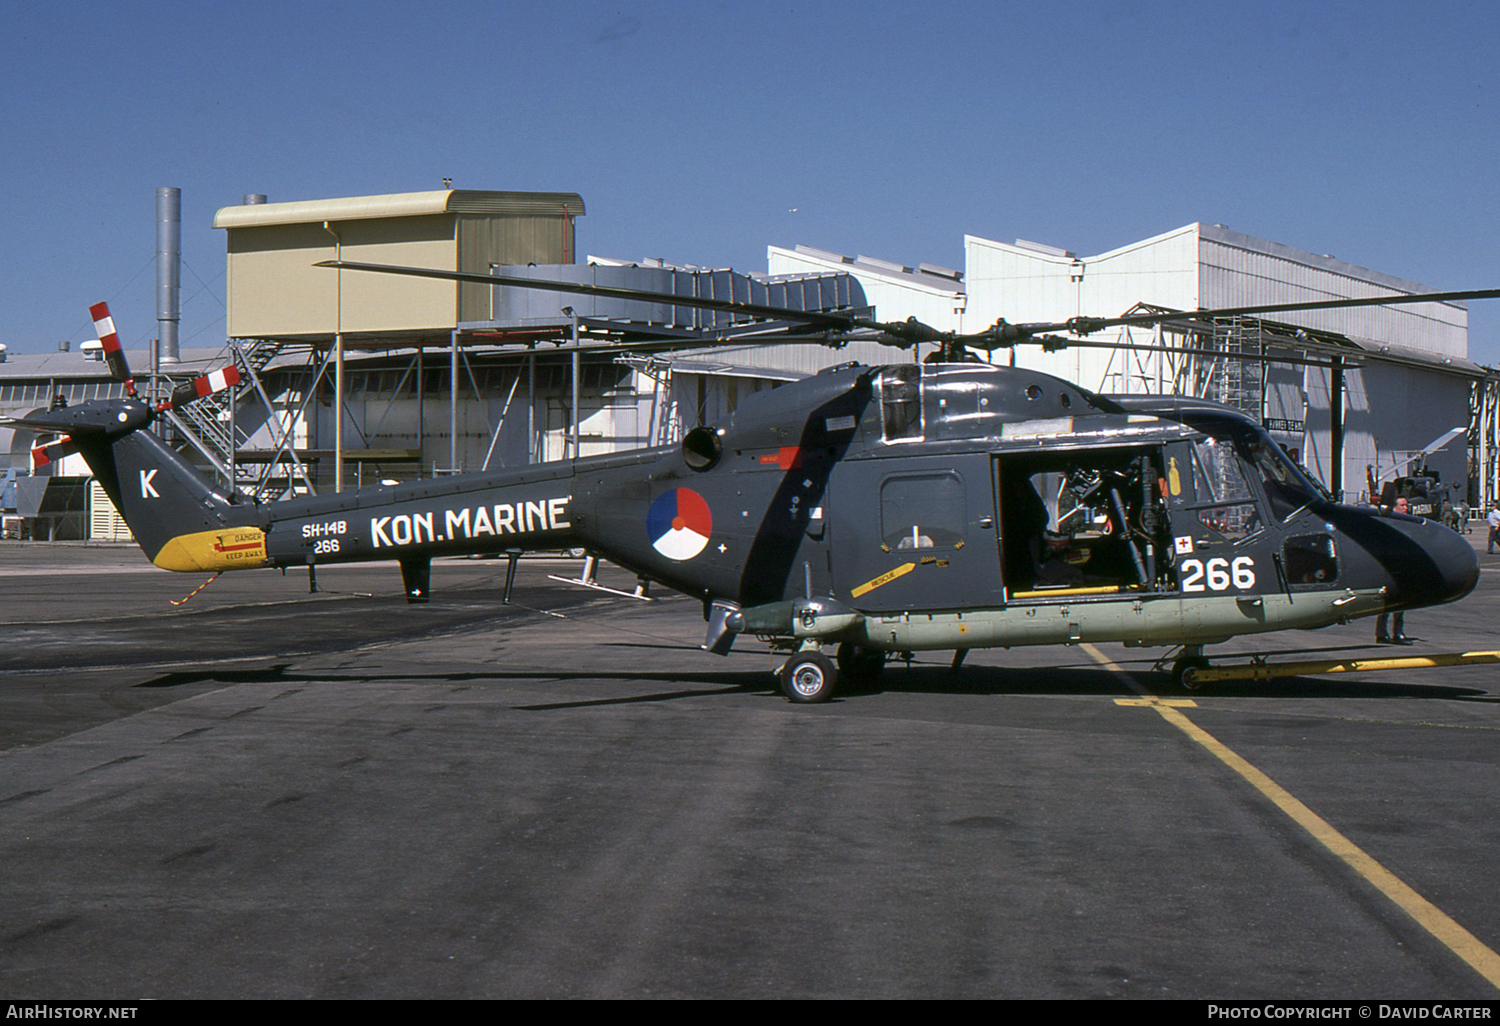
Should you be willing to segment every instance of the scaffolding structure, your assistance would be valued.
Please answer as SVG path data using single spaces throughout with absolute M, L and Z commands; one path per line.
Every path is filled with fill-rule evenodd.
M 1305 398 L 1302 420 L 1275 417 L 1269 397 L 1270 368 L 1278 363 L 1299 362 L 1310 356 L 1328 358 L 1335 406 L 1340 406 L 1343 370 L 1360 366 L 1360 358 L 1373 356 L 1344 336 L 1281 324 L 1247 316 L 1215 318 L 1211 323 L 1166 320 L 1148 329 L 1123 327 L 1118 338 L 1119 348 L 1112 350 L 1099 388 L 1105 393 L 1168 394 L 1215 400 L 1240 410 L 1273 432 L 1300 435 L 1306 424 Z M 1500 501 L 1500 372 L 1487 368 L 1484 376 L 1471 379 L 1469 397 L 1467 501 L 1473 509 L 1483 510 Z M 1173 312 L 1142 303 L 1128 310 L 1128 314 Z M 1341 418 L 1334 430 L 1342 431 Z
M 1216 318 L 1210 323 L 1165 320 L 1147 328 L 1124 326 L 1120 331 L 1118 348 L 1111 350 L 1099 390 L 1117 394 L 1169 394 L 1214 400 L 1240 410 L 1261 423 L 1266 419 L 1268 364 L 1276 361 L 1269 348 L 1274 343 L 1284 347 L 1293 340 L 1275 331 L 1264 321 L 1250 316 Z M 1167 309 L 1138 302 L 1126 315 L 1174 313 Z
M 344 403 L 332 403 L 334 349 L 325 344 L 279 340 L 230 340 L 217 363 L 233 363 L 241 369 L 241 383 L 170 412 L 157 429 L 178 448 L 191 449 L 195 460 L 227 487 L 262 501 L 318 492 L 333 480 L 328 468 L 338 453 L 326 447 L 330 418 L 341 408 L 346 442 L 342 455 L 355 485 L 368 483 L 368 470 L 381 479 L 425 478 L 466 470 L 485 470 L 505 464 L 509 437 L 509 456 L 528 463 L 576 457 L 590 446 L 654 446 L 673 442 L 703 415 L 702 374 L 674 374 L 677 349 L 702 347 L 702 339 L 668 340 L 669 353 L 615 351 L 598 336 L 583 335 L 579 340 L 549 339 L 545 349 L 506 338 L 472 338 L 454 346 L 369 347 L 348 367 Z M 152 393 L 163 395 L 193 375 L 186 371 L 159 376 Z M 434 459 L 438 441 L 456 430 L 459 441 L 448 460 Z M 744 390 L 731 381 L 725 393 L 731 403 Z M 594 416 L 603 418 L 590 432 L 579 426 Z M 451 415 L 445 418 L 433 406 L 440 403 Z
M 1484 378 L 1475 380 L 1470 388 L 1470 421 L 1468 437 L 1470 461 L 1471 505 L 1482 511 L 1487 511 L 1491 505 L 1500 502 L 1500 372 L 1490 370 Z
M 1214 356 L 1211 376 L 1213 399 L 1247 414 L 1263 424 L 1266 413 L 1266 336 L 1261 319 L 1242 316 L 1214 318 L 1212 350 Z

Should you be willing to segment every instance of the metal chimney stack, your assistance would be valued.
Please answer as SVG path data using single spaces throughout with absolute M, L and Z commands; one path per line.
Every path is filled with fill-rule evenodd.
M 181 216 L 180 189 L 175 187 L 161 187 L 156 190 L 157 245 L 156 250 L 156 307 L 160 345 L 160 360 L 162 364 L 175 364 L 180 362 L 178 331 L 180 315 Z

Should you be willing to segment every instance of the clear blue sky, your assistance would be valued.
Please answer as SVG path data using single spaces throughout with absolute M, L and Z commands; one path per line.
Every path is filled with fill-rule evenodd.
M 214 211 L 256 191 L 280 201 L 440 188 L 445 175 L 461 188 L 580 192 L 589 212 L 579 223 L 579 253 L 667 259 L 764 271 L 766 244 L 797 244 L 962 267 L 962 235 L 1026 238 L 1093 254 L 1201 219 L 1444 289 L 1500 287 L 1496 54 L 1500 49 L 1500 6 L 1492 2 L 890 3 L 422 3 L 414 2 L 100 3 L 0 0 L 0 341 L 26 352 L 92 336 L 85 307 L 108 298 L 129 346 L 154 335 L 154 188 L 170 184 L 183 189 L 184 345 L 223 340 L 224 235 L 209 228 Z M 1500 303 L 1471 304 L 1471 356 L 1500 364 Z

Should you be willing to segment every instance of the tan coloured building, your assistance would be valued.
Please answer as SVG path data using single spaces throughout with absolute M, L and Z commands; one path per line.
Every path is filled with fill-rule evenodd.
M 314 267 L 315 263 L 341 256 L 345 260 L 487 273 L 494 264 L 567 264 L 575 261 L 574 219 L 584 214 L 583 199 L 575 193 L 443 190 L 424 192 L 224 207 L 217 212 L 213 227 L 227 230 L 227 335 L 235 338 L 317 340 L 342 331 L 349 340 L 379 336 L 384 341 L 427 338 L 445 340 L 460 322 L 491 320 L 491 291 L 488 287 Z

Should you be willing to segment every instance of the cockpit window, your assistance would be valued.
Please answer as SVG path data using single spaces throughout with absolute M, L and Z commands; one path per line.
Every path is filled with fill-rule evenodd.
M 906 440 L 921 440 L 924 436 L 921 396 L 921 369 L 918 364 L 891 366 L 881 373 L 880 382 L 884 440 L 888 442 Z
M 1237 542 L 1259 531 L 1262 526 L 1260 513 L 1256 503 L 1250 501 L 1233 505 L 1201 509 L 1197 511 L 1198 522 L 1205 528 L 1219 535 L 1230 542 Z
M 1285 520 L 1301 509 L 1324 498 L 1319 487 L 1307 478 L 1264 431 L 1257 427 L 1217 417 L 1189 418 L 1190 425 L 1211 437 L 1195 443 L 1196 468 L 1207 478 L 1207 482 L 1197 482 L 1200 489 L 1207 485 L 1218 502 L 1234 501 L 1230 495 L 1219 493 L 1218 488 L 1244 487 L 1246 491 L 1238 498 L 1250 498 L 1245 476 L 1260 480 L 1272 515 L 1279 520 Z M 1232 470 L 1230 463 L 1238 463 Z
M 1216 437 L 1210 437 L 1196 442 L 1194 446 L 1194 484 L 1199 500 L 1221 503 L 1235 503 L 1249 500 L 1253 497 L 1231 443 Z
M 1299 509 L 1320 500 L 1319 490 L 1302 475 L 1268 435 L 1258 433 L 1246 439 L 1245 447 L 1248 458 L 1259 471 L 1272 513 L 1279 519 L 1286 519 Z

